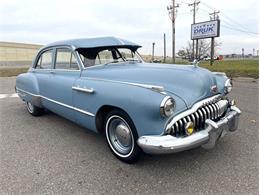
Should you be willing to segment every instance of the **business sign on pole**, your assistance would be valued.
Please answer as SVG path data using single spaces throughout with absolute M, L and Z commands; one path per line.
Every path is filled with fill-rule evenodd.
M 214 21 L 209 21 L 198 23 L 192 24 L 191 27 L 191 39 L 193 40 L 197 39 L 201 39 L 215 37 L 219 37 L 220 31 L 220 21 L 218 20 L 212 20 Z

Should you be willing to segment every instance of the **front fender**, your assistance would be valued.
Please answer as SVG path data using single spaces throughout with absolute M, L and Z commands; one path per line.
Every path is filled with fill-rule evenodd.
M 81 78 L 75 82 L 75 86 L 85 86 L 88 88 L 93 88 L 94 92 L 92 94 L 88 94 L 80 92 L 75 91 L 73 96 L 74 98 L 75 106 L 89 111 L 96 114 L 101 107 L 105 105 L 113 106 L 118 107 L 126 112 L 130 116 L 134 123 L 137 130 L 138 136 L 149 135 L 157 135 L 162 134 L 166 123 L 168 119 L 164 118 L 160 115 L 160 106 L 161 102 L 166 95 L 144 88 L 136 86 L 119 83 L 100 80 L 93 80 L 86 78 Z M 184 102 L 177 97 L 173 97 L 176 102 L 176 110 L 186 108 Z

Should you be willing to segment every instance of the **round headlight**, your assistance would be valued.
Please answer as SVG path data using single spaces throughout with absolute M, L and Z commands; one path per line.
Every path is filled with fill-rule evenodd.
M 174 111 L 175 107 L 175 102 L 173 98 L 169 96 L 166 96 L 162 101 L 160 107 L 160 112 L 163 117 L 168 117 L 172 115 Z
M 231 92 L 232 88 L 232 81 L 229 79 L 227 79 L 225 83 L 225 92 L 226 94 Z

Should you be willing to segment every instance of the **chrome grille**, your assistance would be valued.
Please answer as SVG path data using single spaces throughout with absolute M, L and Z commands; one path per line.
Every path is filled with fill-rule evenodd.
M 214 121 L 218 121 L 224 114 L 226 111 L 228 107 L 228 101 L 226 100 L 220 100 L 216 102 L 211 102 L 207 103 L 200 107 L 194 112 L 178 120 L 172 125 L 171 129 L 170 134 L 177 137 L 186 136 L 186 132 L 185 127 L 188 122 L 193 122 L 194 126 L 194 130 L 195 132 L 205 128 L 205 123 L 206 119 L 210 119 Z

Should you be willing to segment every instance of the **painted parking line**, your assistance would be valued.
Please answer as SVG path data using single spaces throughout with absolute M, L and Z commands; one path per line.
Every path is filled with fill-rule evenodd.
M 16 93 L 12 94 L 0 94 L 0 99 L 9 98 L 19 97 L 18 96 L 18 94 Z

